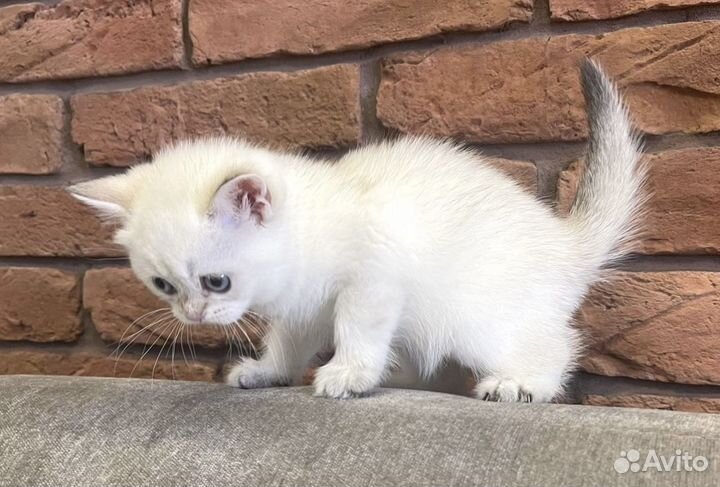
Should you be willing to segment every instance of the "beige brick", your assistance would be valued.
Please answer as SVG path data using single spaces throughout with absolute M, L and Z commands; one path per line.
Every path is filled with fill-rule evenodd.
M 148 157 L 163 145 L 183 138 L 225 134 L 248 138 L 254 141 L 294 147 L 302 146 L 319 147 L 354 145 L 360 137 L 359 74 L 357 66 L 339 65 L 298 72 L 265 72 L 171 86 L 150 86 L 124 92 L 79 95 L 72 98 L 72 134 L 75 141 L 83 145 L 85 157 L 93 165 L 126 165 Z
M 38 3 L 0 7 L 0 80 L 13 82 L 46 79 L 86 77 L 179 67 L 183 55 L 180 13 L 180 0 L 142 0 L 130 2 L 113 2 L 105 0 L 64 0 L 53 6 Z
M 122 249 L 112 243 L 112 227 L 102 224 L 91 211 L 67 193 L 63 188 L 22 185 L 0 186 L 0 256 L 118 256 L 123 255 Z
M 0 98 L 0 173 L 35 174 L 48 174 L 58 172 L 63 165 L 63 128 L 64 108 L 62 100 L 58 96 L 44 95 L 11 95 Z
M 628 394 L 626 395 L 585 395 L 582 400 L 582 404 L 601 406 L 661 409 L 665 410 L 708 413 L 720 413 L 720 397 L 675 396 L 661 395 L 637 394 Z
M 714 0 L 549 0 L 552 20 L 571 21 L 597 20 L 621 17 L 653 10 L 670 9 L 706 5 L 718 5 L 720 1 Z
M 456 31 L 482 31 L 499 29 L 513 22 L 528 22 L 532 13 L 532 0 L 451 0 L 440 2 L 421 0 L 361 0 L 350 2 L 330 2 L 323 0 L 263 0 L 248 2 L 237 2 L 233 0 L 193 0 L 189 6 L 190 33 L 193 41 L 193 61 L 198 64 L 214 64 L 237 60 L 281 54 L 315 54 L 332 51 L 365 48 L 379 44 L 416 39 Z
M 149 358 L 132 357 L 126 354 L 119 361 L 109 356 L 82 352 L 67 354 L 51 352 L 18 350 L 0 353 L 0 375 L 28 374 L 33 375 L 63 375 L 131 378 L 148 378 L 205 381 L 214 381 L 217 370 L 217 365 L 201 362 L 186 362 L 181 358 L 173 361 L 164 359 L 156 360 L 156 356 Z
M 717 52 L 720 41 L 720 22 L 689 22 L 651 27 L 626 29 L 602 35 L 571 35 L 535 38 L 437 50 L 422 54 L 404 54 L 389 58 L 384 63 L 378 97 L 378 116 L 387 127 L 409 133 L 428 133 L 487 143 L 582 140 L 587 136 L 585 110 L 580 88 L 578 68 L 581 59 L 590 55 L 601 63 L 623 88 L 636 123 L 642 131 L 652 134 L 712 132 L 720 129 L 720 86 L 717 82 L 717 73 L 720 69 L 720 56 L 708 55 Z
M 720 356 L 717 352 L 720 342 L 717 328 L 720 321 L 720 273 L 679 271 L 675 272 L 617 272 L 610 281 L 596 285 L 578 314 L 579 327 L 585 332 L 587 349 L 581 364 L 585 370 L 594 374 L 690 384 L 720 384 Z
M 10 267 L 0 269 L 0 340 L 44 342 L 64 341 L 69 342 L 74 341 L 83 333 L 83 326 L 79 317 L 80 303 L 79 274 L 48 268 Z

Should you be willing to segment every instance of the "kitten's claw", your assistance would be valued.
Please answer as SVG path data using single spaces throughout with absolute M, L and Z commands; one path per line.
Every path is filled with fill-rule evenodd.
M 259 361 L 252 359 L 244 359 L 231 368 L 225 380 L 226 384 L 236 388 L 248 389 L 268 387 L 279 385 L 288 385 L 288 381 L 279 377 L 274 369 L 263 364 Z
M 518 400 L 518 402 L 531 403 L 532 401 L 532 394 L 522 390 L 520 390 Z
M 499 380 L 491 376 L 480 381 L 475 389 L 475 393 L 476 397 L 480 398 L 484 401 L 495 402 L 512 402 L 533 403 L 533 394 L 525 387 L 520 386 L 517 382 L 507 379 Z
M 317 369 L 314 380 L 315 396 L 320 396 L 341 399 L 345 399 L 359 397 L 365 395 L 376 386 L 379 381 L 379 375 L 372 372 L 365 368 L 336 364 L 331 362 Z

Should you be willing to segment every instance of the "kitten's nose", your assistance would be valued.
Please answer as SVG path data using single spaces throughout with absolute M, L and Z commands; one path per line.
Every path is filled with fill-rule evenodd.
M 198 322 L 198 323 L 203 321 L 206 307 L 205 303 L 200 307 L 189 305 L 184 306 L 184 313 L 186 317 L 189 321 Z
M 191 321 L 196 322 L 202 322 L 204 313 L 201 311 L 197 312 L 191 313 L 186 313 L 186 317 Z

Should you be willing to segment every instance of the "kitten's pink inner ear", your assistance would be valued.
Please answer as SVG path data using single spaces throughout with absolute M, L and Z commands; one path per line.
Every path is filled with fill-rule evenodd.
M 219 189 L 212 213 L 218 213 L 225 216 L 231 216 L 236 219 L 251 220 L 259 224 L 266 222 L 272 215 L 272 197 L 263 179 L 256 175 L 243 175 L 230 180 Z

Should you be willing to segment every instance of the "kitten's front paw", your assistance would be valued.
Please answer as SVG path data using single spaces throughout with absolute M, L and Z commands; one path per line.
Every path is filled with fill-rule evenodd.
M 343 399 L 360 396 L 368 392 L 378 384 L 380 380 L 380 375 L 366 368 L 354 366 L 335 364 L 331 362 L 317 369 L 314 380 L 315 395 L 341 399 Z
M 232 367 L 225 380 L 226 384 L 235 387 L 247 389 L 269 387 L 276 385 L 286 385 L 287 381 L 282 380 L 271 367 L 266 366 L 259 361 L 252 359 L 244 359 L 236 365 Z

